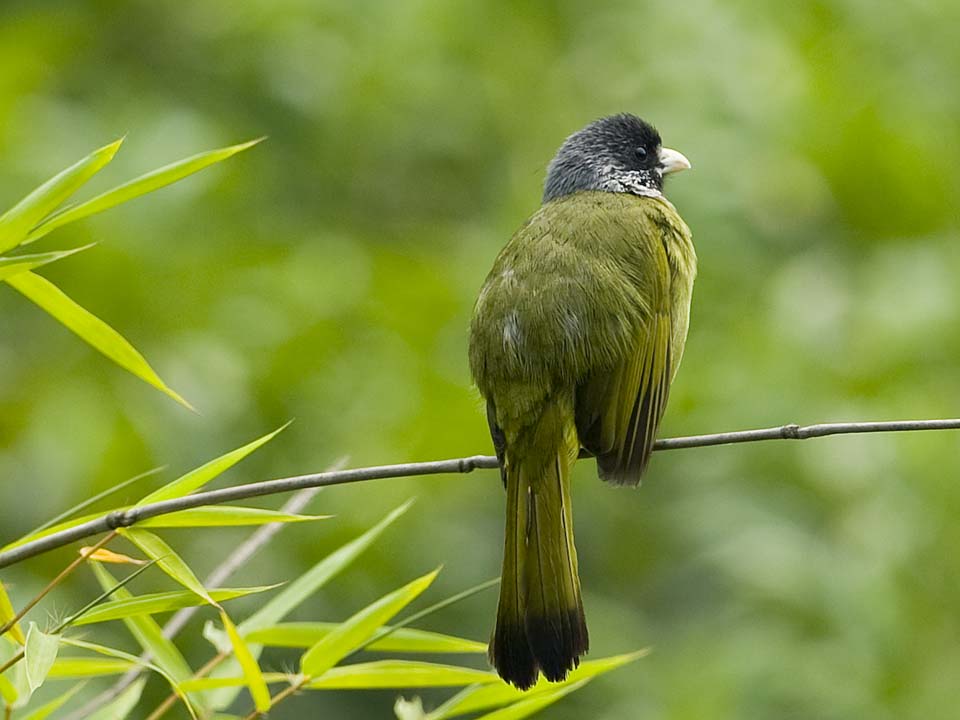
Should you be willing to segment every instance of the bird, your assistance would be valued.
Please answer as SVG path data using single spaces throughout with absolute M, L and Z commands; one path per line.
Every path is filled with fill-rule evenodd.
M 487 420 L 506 493 L 506 521 L 503 563 L 496 623 L 488 648 L 489 660 L 501 678 L 522 690 L 530 688 L 541 674 L 550 682 L 563 681 L 589 648 L 574 539 L 570 486 L 571 469 L 581 453 L 595 457 L 599 478 L 615 485 L 637 486 L 649 460 L 657 431 L 684 350 L 697 262 L 690 229 L 663 193 L 664 177 L 691 167 L 685 155 L 663 146 L 657 129 L 634 114 L 622 113 L 596 120 L 566 138 L 547 168 L 541 207 L 521 226 L 497 256 L 476 300 L 469 333 L 469 363 L 472 377 L 486 405 Z

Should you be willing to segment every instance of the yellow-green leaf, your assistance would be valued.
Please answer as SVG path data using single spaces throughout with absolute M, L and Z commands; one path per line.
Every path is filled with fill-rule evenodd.
M 85 657 L 58 657 L 47 677 L 54 678 L 73 678 L 92 677 L 106 675 L 120 674 L 137 667 L 136 663 L 128 660 L 113 658 Z
M 122 139 L 95 151 L 72 166 L 61 172 L 38 187 L 0 217 L 0 253 L 18 245 L 24 240 L 31 229 L 51 213 L 102 168 L 110 162 L 122 143 Z
M 315 644 L 301 658 L 301 672 L 310 677 L 317 678 L 350 653 L 358 648 L 367 640 L 383 625 L 417 597 L 432 583 L 440 570 L 435 570 L 388 594 L 349 618 Z
M 240 688 L 246 686 L 247 682 L 246 677 L 205 677 L 201 678 L 192 678 L 180 684 L 180 688 L 185 692 L 193 692 L 213 690 L 228 688 Z M 267 685 L 281 683 L 292 684 L 298 680 L 298 676 L 281 673 L 261 673 Z
M 258 629 L 277 623 L 353 562 L 363 552 L 370 547 L 385 530 L 411 507 L 413 500 L 398 506 L 373 527 L 329 554 L 274 596 L 260 608 L 237 626 L 241 636 Z M 238 692 L 236 688 L 227 687 L 211 691 L 209 704 L 215 707 L 226 707 L 233 701 Z M 214 678 L 231 677 L 239 674 L 240 670 L 234 658 L 229 658 L 211 673 Z M 259 657 L 261 646 L 254 645 L 249 648 L 255 657 Z
M 189 472 L 146 496 L 136 503 L 135 508 L 148 504 L 183 497 L 202 487 L 212 480 L 268 442 L 289 426 L 289 422 L 276 430 L 253 441 L 239 448 L 229 452 Z
M 44 720 L 69 701 L 84 685 L 84 683 L 78 683 L 66 692 L 29 713 L 19 720 Z
M 147 594 L 105 602 L 92 608 L 71 624 L 75 626 L 99 623 L 140 615 L 151 615 L 169 612 L 206 603 L 207 602 L 192 591 L 169 591 L 165 592 Z M 226 588 L 212 589 L 207 592 L 213 600 L 219 603 L 248 595 L 268 591 L 280 585 L 269 585 L 244 588 Z
M 458 653 L 486 653 L 488 646 L 484 643 L 448 635 L 405 627 L 391 630 L 391 634 L 365 647 L 366 650 L 387 652 Z M 277 647 L 310 647 L 337 628 L 337 624 L 328 622 L 303 622 L 301 623 L 285 623 L 267 627 L 247 634 L 245 638 L 248 642 Z
M 25 243 L 32 242 L 61 226 L 101 212 L 178 181 L 211 165 L 222 161 L 261 142 L 263 138 L 198 154 L 157 169 L 109 190 L 85 202 L 67 207 L 53 215 L 32 230 L 26 238 Z
M 587 684 L 593 678 L 589 678 L 571 683 L 567 683 L 554 689 L 545 691 L 518 701 L 511 705 L 481 716 L 476 720 L 521 720 L 534 714 Z
M 305 686 L 311 689 L 392 689 L 463 686 L 479 683 L 502 682 L 495 673 L 469 668 L 424 662 L 397 660 L 387 660 L 348 665 L 332 668 Z
M 169 638 L 164 636 L 161 628 L 151 616 L 141 614 L 121 618 L 142 649 L 150 653 L 157 665 L 163 669 L 177 682 L 184 680 L 193 674 L 190 667 L 180 652 Z M 104 590 L 113 589 L 112 596 L 117 599 L 113 602 L 132 601 L 136 599 L 126 587 L 117 587 L 118 581 L 99 563 L 94 561 L 91 565 L 99 583 Z
M 31 693 L 42 685 L 56 658 L 60 643 L 60 635 L 52 635 L 42 632 L 36 624 L 31 622 L 28 628 L 24 649 L 25 655 L 25 670 L 27 680 Z
M 164 677 L 181 700 L 194 720 L 198 718 L 193 702 L 180 690 L 179 685 L 165 670 L 156 664 L 148 662 L 144 662 L 132 654 L 106 646 L 95 643 L 63 637 L 62 643 L 68 645 L 89 650 L 109 657 L 128 661 L 158 673 Z
M 143 692 L 143 686 L 147 683 L 147 678 L 140 678 L 129 687 L 108 703 L 88 716 L 83 720 L 123 720 L 135 710 Z
M 430 720 L 443 720 L 461 715 L 504 705 L 528 698 L 536 694 L 574 683 L 587 680 L 625 665 L 646 655 L 648 651 L 642 650 L 637 652 L 584 662 L 569 674 L 566 680 L 560 683 L 550 683 L 541 676 L 535 685 L 528 691 L 521 691 L 503 682 L 468 688 L 456 695 L 428 715 Z
M 16 616 L 13 606 L 5 589 L 2 581 L 0 581 L 0 627 L 4 626 Z M 26 640 L 23 632 L 18 623 L 14 623 L 11 627 L 5 634 L 9 636 L 20 645 L 24 644 Z
M 157 561 L 157 565 L 173 579 L 205 600 L 212 605 L 216 604 L 195 574 L 180 556 L 175 553 L 169 545 L 153 533 L 133 527 L 120 529 L 117 531 L 135 544 L 149 557 Z
M 2 697 L 6 705 L 13 706 L 17 701 L 19 694 L 14 684 L 4 675 L 0 673 L 0 697 Z
M 93 347 L 120 366 L 188 408 L 193 409 L 187 401 L 165 384 L 140 353 L 114 329 L 78 304 L 48 280 L 29 271 L 6 278 L 5 282 L 17 290 Z
M 58 251 L 36 254 L 0 257 L 0 281 L 19 273 L 31 270 L 87 249 L 94 246 L 92 244 L 65 251 Z
M 133 683 L 111 701 L 83 720 L 125 720 L 136 708 L 139 703 L 146 680 L 142 677 Z
M 81 516 L 64 521 L 15 540 L 0 548 L 4 552 L 15 548 L 29 542 L 43 538 L 56 533 L 85 523 L 95 519 L 101 518 L 113 511 L 122 511 L 128 509 L 126 506 L 109 511 L 102 511 Z
M 331 518 L 329 515 L 317 515 L 313 516 L 294 514 L 259 508 L 212 505 L 190 509 L 154 517 L 137 523 L 137 527 L 218 527 L 260 525 L 278 522 L 284 523 L 312 521 Z
M 264 713 L 271 708 L 271 696 L 256 659 L 254 658 L 246 644 L 240 636 L 235 626 L 225 612 L 221 611 L 221 620 L 229 638 L 236 658 L 240 666 L 257 710 Z

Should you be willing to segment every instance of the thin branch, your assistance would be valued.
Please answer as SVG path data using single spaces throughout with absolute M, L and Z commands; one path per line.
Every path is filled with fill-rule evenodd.
M 277 533 L 287 525 L 277 522 L 261 526 L 255 531 L 203 580 L 204 587 L 215 587 L 223 585 L 233 573 L 270 542 Z M 142 674 L 143 667 L 139 666 L 130 670 L 118 679 L 113 685 L 89 700 L 86 704 L 66 718 L 66 720 L 82 720 L 104 705 L 116 698 Z M 163 636 L 171 640 L 177 635 L 200 608 L 198 605 L 178 610 L 162 627 Z M 294 514 L 302 511 L 322 488 L 305 488 L 289 499 L 279 511 Z M 220 654 L 194 676 L 201 677 L 227 656 Z M 346 462 L 346 457 L 331 464 L 330 471 L 341 469 Z M 138 659 L 144 664 L 150 661 L 152 654 L 144 651 Z M 171 693 L 174 702 L 178 695 Z
M 203 492 L 112 513 L 105 516 L 24 544 L 0 554 L 0 568 L 100 533 L 131 526 L 145 519 L 205 505 L 217 504 L 316 487 L 322 487 L 373 480 L 439 474 L 463 474 L 478 469 L 498 468 L 497 458 L 490 456 L 477 455 L 457 459 L 379 466 L 319 473 L 272 480 Z M 960 419 L 851 423 L 830 423 L 805 426 L 790 424 L 771 428 L 662 439 L 656 442 L 654 449 L 658 451 L 771 440 L 797 440 L 841 434 L 960 429 Z

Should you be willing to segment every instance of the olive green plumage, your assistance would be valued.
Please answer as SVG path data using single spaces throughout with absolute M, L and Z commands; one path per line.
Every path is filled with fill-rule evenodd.
M 658 424 L 684 348 L 696 259 L 689 230 L 671 204 L 660 195 L 588 190 L 563 194 L 545 203 L 499 253 L 481 291 L 470 330 L 470 366 L 478 388 L 486 400 L 489 421 L 507 492 L 507 526 L 499 611 L 490 650 L 491 660 L 502 676 L 522 689 L 534 684 L 539 670 L 550 680 L 563 679 L 588 646 L 574 547 L 569 481 L 571 469 L 582 446 L 596 456 L 600 477 L 618 484 L 637 484 L 650 456 Z

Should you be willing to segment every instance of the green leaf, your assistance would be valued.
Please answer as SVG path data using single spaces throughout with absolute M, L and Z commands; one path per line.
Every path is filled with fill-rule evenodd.
M 78 683 L 66 692 L 29 713 L 21 718 L 21 720 L 44 720 L 69 701 L 78 691 L 84 687 L 84 683 Z
M 312 689 L 392 689 L 461 686 L 477 683 L 502 682 L 498 676 L 490 672 L 469 668 L 423 662 L 396 660 L 386 660 L 335 667 L 327 671 L 320 677 L 309 682 L 306 687 Z
M 238 631 L 242 637 L 253 631 L 276 624 L 345 568 L 374 543 L 387 528 L 407 511 L 413 503 L 411 499 L 395 509 L 376 525 L 321 560 L 305 573 L 289 584 L 252 615 L 238 625 Z M 210 705 L 216 709 L 222 709 L 230 705 L 238 694 L 236 688 L 229 687 L 212 691 L 207 695 Z M 213 671 L 212 678 L 237 676 L 241 671 L 234 658 L 230 658 Z M 258 645 L 249 645 L 253 657 L 259 657 L 262 648 Z
M 181 691 L 177 682 L 162 668 L 154 663 L 144 662 L 132 654 L 106 646 L 90 642 L 67 638 L 63 638 L 61 643 L 76 647 L 86 649 L 110 657 L 129 661 L 136 665 L 152 670 L 165 678 L 173 690 L 183 702 L 192 718 L 197 719 L 197 714 L 193 704 L 187 696 Z
M 0 627 L 4 626 L 16 616 L 14 609 L 2 581 L 0 581 Z M 26 639 L 24 634 L 18 623 L 14 623 L 4 635 L 8 635 L 20 645 L 24 645 Z
M 150 532 L 136 528 L 122 528 L 117 531 L 136 545 L 149 557 L 156 560 L 159 567 L 177 582 L 196 594 L 212 605 L 217 605 L 202 584 L 187 564 L 162 539 Z
M 408 628 L 398 628 L 381 640 L 372 643 L 364 649 L 374 651 L 420 653 L 486 653 L 488 646 L 484 643 L 438 633 Z M 338 624 L 326 622 L 305 622 L 303 623 L 285 623 L 267 627 L 250 633 L 244 638 L 249 642 L 278 647 L 310 647 L 335 629 Z
M 157 665 L 170 675 L 175 681 L 179 682 L 193 675 L 192 670 L 172 641 L 164 636 L 161 628 L 151 616 L 142 614 L 123 618 L 124 623 L 142 649 L 150 653 Z M 99 583 L 105 591 L 116 587 L 117 581 L 99 562 L 91 562 L 91 566 Z M 131 601 L 137 599 L 125 588 L 116 588 L 112 594 L 116 601 Z
M 183 497 L 199 489 L 237 463 L 268 442 L 289 426 L 289 422 L 276 430 L 253 441 L 239 448 L 229 452 L 189 472 L 146 496 L 136 503 L 134 507 L 141 507 L 147 504 Z
M 28 629 L 24 648 L 25 654 L 25 668 L 27 680 L 31 693 L 42 685 L 56 658 L 60 643 L 60 636 L 43 633 L 34 622 L 30 622 Z
M 225 612 L 221 611 L 221 620 L 232 645 L 235 657 L 240 666 L 257 710 L 261 712 L 265 712 L 271 708 L 271 698 L 269 690 L 256 660 L 239 634 L 235 626 Z
M 19 538 L 0 548 L 3 552 L 13 549 L 29 542 L 43 538 L 61 531 L 77 526 L 95 519 L 101 518 L 113 511 L 111 510 L 92 513 L 65 521 Z M 124 507 L 114 509 L 117 511 L 122 511 L 129 508 Z
M 19 694 L 15 685 L 5 676 L 7 675 L 0 674 L 0 697 L 2 697 L 6 705 L 12 706 L 16 703 Z
M 388 594 L 349 618 L 338 626 L 334 631 L 324 637 L 304 653 L 301 660 L 301 672 L 310 677 L 317 678 L 354 650 L 358 648 L 382 626 L 423 592 L 433 581 L 440 570 L 435 570 Z
M 44 183 L 33 191 L 0 217 L 0 253 L 21 244 L 31 229 L 52 212 L 101 169 L 111 161 L 122 143 L 122 139 L 97 150 Z
M 6 282 L 45 311 L 86 342 L 122 367 L 191 410 L 192 406 L 182 397 L 166 385 L 138 351 L 114 329 L 78 304 L 48 280 L 27 270 L 7 278 Z
M 150 172 L 103 193 L 85 202 L 67 207 L 48 218 L 30 232 L 25 241 L 27 243 L 35 241 L 55 229 L 77 220 L 91 216 L 176 182 L 211 165 L 222 161 L 261 142 L 264 138 L 232 146 L 201 153 L 173 163 Z
M 572 683 L 568 683 L 558 687 L 521 700 L 509 706 L 481 716 L 476 720 L 520 720 L 536 713 L 559 700 L 563 697 L 581 688 L 593 678 L 588 678 Z
M 164 527 L 168 528 L 183 527 L 215 527 L 261 525 L 277 522 L 287 523 L 312 521 L 331 518 L 329 515 L 308 516 L 250 507 L 212 505 L 195 508 L 158 516 L 137 523 L 137 527 Z
M 123 720 L 131 714 L 139 703 L 146 680 L 144 677 L 134 682 L 115 698 L 89 716 L 84 720 Z
M 206 604 L 205 600 L 192 591 L 169 591 L 135 596 L 128 599 L 105 602 L 90 610 L 72 624 L 76 626 L 110 621 L 140 615 L 151 615 L 169 612 L 188 607 Z M 212 599 L 218 603 L 253 594 L 268 591 L 280 586 L 278 585 L 270 585 L 244 588 L 222 588 L 209 590 L 208 593 Z
M 569 674 L 566 680 L 559 683 L 551 683 L 541 677 L 529 691 L 521 691 L 503 682 L 467 688 L 429 714 L 429 720 L 440 720 L 504 705 L 564 686 L 593 678 L 634 661 L 648 654 L 647 649 L 637 652 L 584 662 Z
M 135 662 L 128 660 L 113 658 L 85 657 L 58 657 L 47 677 L 54 678 L 73 678 L 92 677 L 124 673 L 138 666 Z
M 204 691 L 231 688 L 240 688 L 246 686 L 247 682 L 246 677 L 206 677 L 202 678 L 192 678 L 180 684 L 182 691 L 191 692 Z M 299 676 L 282 673 L 262 673 L 262 676 L 267 684 L 283 683 L 290 685 L 299 680 Z
M 371 546 L 388 527 L 409 510 L 414 500 L 409 500 L 392 511 L 376 525 L 324 558 L 305 573 L 289 584 L 262 607 L 237 627 L 243 637 L 251 632 L 277 623 L 349 565 L 363 552 Z
M 4 280 L 19 273 L 32 270 L 55 261 L 93 247 L 93 244 L 80 247 L 65 251 L 57 251 L 37 254 L 0 257 L 0 280 Z

